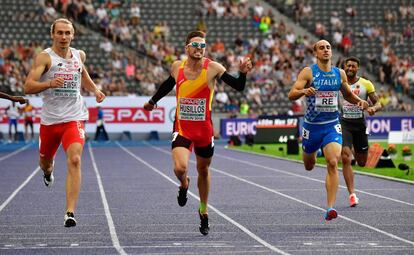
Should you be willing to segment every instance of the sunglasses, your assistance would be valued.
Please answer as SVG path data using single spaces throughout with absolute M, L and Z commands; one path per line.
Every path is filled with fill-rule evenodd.
M 203 49 L 206 48 L 206 43 L 202 42 L 201 43 L 197 42 L 193 42 L 187 45 L 190 45 L 195 48 L 201 47 L 199 48 Z

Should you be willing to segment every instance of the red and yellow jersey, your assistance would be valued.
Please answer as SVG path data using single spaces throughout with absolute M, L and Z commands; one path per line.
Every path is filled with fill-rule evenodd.
M 211 143 L 211 138 L 213 135 L 213 127 L 211 117 L 212 99 L 213 101 L 214 88 L 210 88 L 207 78 L 207 71 L 210 60 L 206 58 L 203 64 L 203 69 L 197 78 L 193 80 L 188 80 L 184 74 L 184 66 L 187 61 L 182 61 L 181 65 L 179 69 L 176 81 L 176 95 L 177 105 L 174 126 L 174 131 L 194 142 L 195 146 L 199 147 L 206 146 Z

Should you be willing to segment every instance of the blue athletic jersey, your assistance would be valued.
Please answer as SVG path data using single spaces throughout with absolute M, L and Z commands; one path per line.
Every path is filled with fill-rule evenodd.
M 305 122 L 310 123 L 320 124 L 327 123 L 337 120 L 339 116 L 338 106 L 339 98 L 339 93 L 341 86 L 342 82 L 340 73 L 340 69 L 336 67 L 332 67 L 330 72 L 325 72 L 320 69 L 317 64 L 311 65 L 311 68 L 313 77 L 312 82 L 309 86 L 313 87 L 317 90 L 315 95 L 310 96 L 306 98 L 307 105 L 307 109 L 305 115 Z

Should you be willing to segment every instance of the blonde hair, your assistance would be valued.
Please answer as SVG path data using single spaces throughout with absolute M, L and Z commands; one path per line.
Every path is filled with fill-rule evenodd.
M 58 18 L 60 19 L 56 19 L 52 24 L 50 28 L 50 33 L 53 34 L 55 29 L 55 25 L 58 23 L 63 23 L 68 24 L 72 26 L 73 31 L 74 33 L 74 28 L 73 24 L 70 20 L 63 18 Z

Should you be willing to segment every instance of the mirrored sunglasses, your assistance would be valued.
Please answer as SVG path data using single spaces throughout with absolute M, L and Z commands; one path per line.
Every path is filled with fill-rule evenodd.
M 188 45 L 190 45 L 195 48 L 198 48 L 199 47 L 203 49 L 206 48 L 206 43 L 202 42 L 201 43 L 197 42 L 193 42 Z

